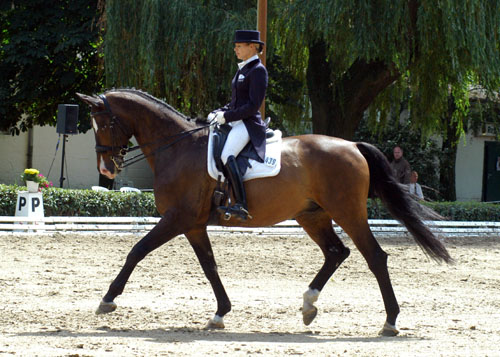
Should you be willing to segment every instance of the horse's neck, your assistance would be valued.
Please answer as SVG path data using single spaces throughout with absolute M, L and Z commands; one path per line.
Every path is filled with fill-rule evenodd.
M 153 171 L 155 171 L 154 162 L 154 153 L 172 143 L 172 148 L 168 148 L 160 151 L 174 151 L 174 147 L 181 146 L 188 138 L 184 138 L 173 144 L 177 140 L 179 139 L 182 133 L 195 128 L 197 126 L 192 122 L 188 121 L 175 113 L 168 113 L 168 115 L 163 114 L 155 116 L 148 116 L 148 118 L 142 119 L 135 123 L 134 130 L 134 135 L 149 163 Z
M 140 119 L 136 124 L 134 130 L 134 135 L 140 145 L 153 146 L 153 147 L 164 144 L 166 140 L 190 129 L 194 128 L 193 124 L 174 114 L 170 117 L 154 116 L 144 119 Z M 152 143 L 158 143 L 156 144 L 150 144 Z

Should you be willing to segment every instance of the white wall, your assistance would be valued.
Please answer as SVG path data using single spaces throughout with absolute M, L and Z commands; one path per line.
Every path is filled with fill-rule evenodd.
M 67 179 L 64 183 L 64 188 L 90 188 L 94 185 L 98 185 L 99 176 L 97 170 L 96 155 L 94 150 L 95 144 L 94 134 L 91 129 L 85 134 L 69 135 L 66 145 L 66 158 L 67 168 L 64 175 Z M 33 166 L 52 181 L 55 187 L 59 187 L 63 140 L 63 135 L 60 136 L 59 147 L 56 154 L 56 146 L 59 136 L 54 127 L 46 126 L 42 127 L 38 126 L 33 129 Z M 0 134 L 0 183 L 24 185 L 19 177 L 26 167 L 27 158 L 28 134 L 24 133 L 18 136 Z M 117 186 L 128 185 L 140 188 L 151 188 L 153 180 L 152 172 L 146 161 L 142 161 L 124 170 L 116 179 Z M 49 174 L 49 170 L 53 160 L 53 164 Z
M 20 176 L 24 170 L 27 161 L 26 154 L 27 156 L 28 135 L 24 134 L 20 136 L 13 137 L 7 134 L 0 133 L 0 183 L 8 184 L 19 183 L 21 182 Z
M 468 134 L 462 137 L 457 147 L 456 170 L 456 184 L 457 200 L 462 201 L 481 201 L 483 177 L 484 155 L 484 142 L 494 140 L 494 138 L 486 136 L 475 136 Z
M 484 142 L 493 140 L 493 137 L 468 135 L 461 139 L 457 150 L 456 173 L 456 181 L 457 199 L 463 201 L 471 200 L 480 201 L 482 192 L 484 149 Z M 95 141 L 93 131 L 69 137 L 66 146 L 66 158 L 67 166 L 65 188 L 88 188 L 98 184 L 98 174 L 96 166 Z M 23 184 L 19 177 L 26 167 L 26 159 L 28 140 L 28 134 L 23 132 L 20 136 L 0 135 L 0 183 L 9 184 Z M 33 167 L 39 169 L 41 173 L 47 176 L 55 153 L 56 144 L 59 136 L 54 127 L 45 126 L 41 127 L 34 127 L 34 146 Z M 132 186 L 140 188 L 152 188 L 153 175 L 146 161 L 142 161 L 123 170 L 117 178 L 117 186 Z M 62 135 L 60 143 L 49 177 L 56 187 L 59 187 L 62 150 Z M 131 155 L 137 155 L 137 151 Z

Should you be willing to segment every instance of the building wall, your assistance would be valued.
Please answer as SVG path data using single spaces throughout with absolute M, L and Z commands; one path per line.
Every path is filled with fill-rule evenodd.
M 91 130 L 84 134 L 69 135 L 66 144 L 66 162 L 64 188 L 83 189 L 98 185 L 99 177 L 96 160 L 94 135 Z M 60 187 L 61 160 L 62 156 L 63 136 L 56 133 L 55 127 L 46 126 L 42 127 L 38 126 L 33 129 L 33 166 L 52 181 L 55 187 Z M 0 135 L 0 150 L 2 154 L 0 160 L 0 183 L 7 184 L 24 184 L 19 177 L 26 167 L 27 158 L 28 134 L 23 132 L 20 136 Z M 145 160 L 123 170 L 118 176 L 116 180 L 117 187 L 130 186 L 141 188 L 152 188 L 153 180 L 153 173 Z M 59 140 L 59 145 L 56 153 L 56 146 Z
M 476 137 L 468 134 L 460 140 L 457 151 L 456 172 L 456 179 L 457 199 L 461 201 L 481 201 L 482 189 L 484 152 L 484 142 L 493 140 L 493 137 L 483 136 Z M 89 188 L 94 185 L 98 185 L 98 174 L 96 166 L 95 141 L 93 131 L 69 137 L 66 146 L 66 154 L 67 170 L 65 174 L 66 180 L 63 187 L 76 189 Z M 36 126 L 34 130 L 34 140 L 33 167 L 38 169 L 53 182 L 55 187 L 59 187 L 62 151 L 62 137 L 57 134 L 55 128 L 47 126 L 42 127 Z M 26 167 L 28 138 L 27 133 L 23 133 L 19 136 L 0 135 L 0 150 L 2 154 L 0 158 L 0 183 L 22 185 L 20 175 Z M 116 180 L 116 187 L 129 186 L 141 188 L 152 188 L 153 182 L 152 172 L 146 161 L 142 161 L 122 170 Z M 56 143 L 60 140 L 59 147 L 56 153 Z
M 484 156 L 484 142 L 494 140 L 494 138 L 487 136 L 475 136 L 468 134 L 461 138 L 457 148 L 456 168 L 456 172 L 455 176 L 456 180 L 456 184 L 457 200 L 462 201 L 481 201 L 482 195 Z

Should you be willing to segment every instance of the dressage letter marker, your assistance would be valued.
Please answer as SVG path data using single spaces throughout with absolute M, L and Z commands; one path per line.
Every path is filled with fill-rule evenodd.
M 30 193 L 27 191 L 22 191 L 18 193 L 15 217 L 16 216 L 34 218 L 44 218 L 43 200 L 42 193 Z

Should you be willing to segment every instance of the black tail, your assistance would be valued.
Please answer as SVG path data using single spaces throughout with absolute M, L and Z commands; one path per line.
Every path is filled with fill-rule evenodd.
M 380 198 L 392 216 L 403 224 L 412 235 L 421 248 L 432 258 L 438 261 L 444 261 L 448 263 L 453 261 L 445 247 L 422 221 L 423 219 L 434 220 L 440 220 L 444 218 L 431 209 L 421 204 L 415 199 L 395 179 L 388 161 L 381 151 L 374 146 L 368 143 L 358 142 L 356 145 L 368 163 L 370 174 L 370 193 Z

